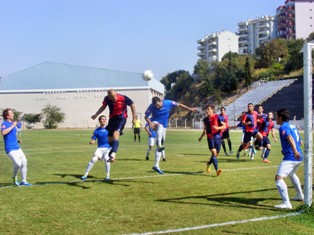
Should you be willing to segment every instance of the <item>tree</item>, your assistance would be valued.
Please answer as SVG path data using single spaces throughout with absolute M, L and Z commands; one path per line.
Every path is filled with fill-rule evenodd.
M 310 33 L 307 39 L 307 42 L 314 41 L 314 32 Z
M 169 73 L 159 81 L 165 86 L 166 92 L 169 92 L 171 89 L 172 84 L 176 83 L 178 78 L 183 73 L 187 73 L 189 72 L 183 70 L 179 70 L 171 73 Z
M 65 118 L 65 115 L 62 111 L 61 113 L 61 108 L 54 105 L 47 104 L 42 110 L 43 120 L 43 124 L 45 128 L 50 129 L 56 129 L 58 123 L 62 123 L 63 122 Z
M 246 87 L 250 86 L 251 82 L 252 84 L 252 79 L 251 64 L 249 57 L 246 57 L 245 68 L 244 78 L 245 82 L 245 86 L 248 86 Z
M 24 121 L 28 122 L 27 123 L 27 126 L 29 129 L 32 128 L 32 127 L 35 123 L 40 122 L 42 118 L 40 113 L 38 114 L 31 113 L 29 114 L 25 114 L 24 117 Z
M 302 47 L 303 49 L 304 40 L 302 39 L 298 39 L 296 40 L 289 40 L 288 43 L 288 48 L 289 56 L 288 56 L 284 66 L 284 70 L 286 73 L 290 73 L 292 71 L 297 70 L 303 67 L 303 53 L 301 53 Z
M 283 39 L 275 39 L 265 44 L 263 44 L 258 48 L 257 48 L 255 52 L 257 61 L 256 66 L 259 68 L 266 68 L 270 67 L 275 63 L 279 61 L 289 55 L 287 44 L 287 40 Z

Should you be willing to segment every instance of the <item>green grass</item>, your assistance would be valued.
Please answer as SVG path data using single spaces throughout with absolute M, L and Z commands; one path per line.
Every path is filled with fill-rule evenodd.
M 22 148 L 28 159 L 28 181 L 36 185 L 32 187 L 13 187 L 11 181 L 12 163 L 5 154 L 1 142 L 0 167 L 0 234 L 127 234 L 169 230 L 272 216 L 285 215 L 295 211 L 278 210 L 273 207 L 281 201 L 274 182 L 274 177 L 282 157 L 280 153 L 280 143 L 273 143 L 273 148 L 270 156 L 271 164 L 262 163 L 258 154 L 253 162 L 247 157 L 236 160 L 235 156 L 219 156 L 220 168 L 224 170 L 218 178 L 213 169 L 210 174 L 204 172 L 209 155 L 206 138 L 200 144 L 197 140 L 202 131 L 168 130 L 166 144 L 167 162 L 161 162 L 161 168 L 166 174 L 160 175 L 151 170 L 153 163 L 153 153 L 146 162 L 147 136 L 143 130 L 141 143 L 134 143 L 131 131 L 126 129 L 125 135 L 120 138 L 120 146 L 116 162 L 111 165 L 111 182 L 104 182 L 105 173 L 103 162 L 98 162 L 93 168 L 87 181 L 83 183 L 80 179 L 96 147 L 88 144 L 93 130 L 34 130 L 23 132 L 23 141 Z M 182 231 L 176 234 L 314 234 L 313 211 L 307 214 L 256 222 L 251 222 L 187 231 Z M 241 132 L 231 131 L 234 151 L 236 153 Z M 301 182 L 304 182 L 303 165 L 298 172 Z M 291 182 L 287 178 L 291 198 L 294 192 Z M 294 210 L 303 202 L 292 202 Z

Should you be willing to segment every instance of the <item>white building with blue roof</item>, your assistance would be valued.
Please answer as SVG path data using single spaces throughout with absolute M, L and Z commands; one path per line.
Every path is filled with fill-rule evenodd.
M 59 124 L 59 127 L 68 128 L 94 128 L 98 122 L 97 120 L 92 120 L 91 117 L 98 109 L 101 105 L 104 97 L 106 96 L 109 89 L 113 89 L 122 94 L 127 96 L 133 100 L 136 106 L 136 113 L 144 123 L 144 113 L 146 109 L 151 102 L 152 97 L 156 96 L 163 97 L 164 91 L 164 85 L 155 79 L 148 81 L 143 79 L 142 73 L 137 73 L 73 65 L 49 62 L 42 63 L 1 78 L 0 85 L 0 109 L 11 108 L 24 113 L 39 113 L 47 104 L 59 106 L 66 115 L 64 123 Z M 132 127 L 131 119 L 129 117 L 126 127 Z M 103 114 L 108 115 L 108 108 Z M 36 127 L 40 128 L 42 124 L 38 124 Z M 131 110 L 127 109 L 130 115 Z

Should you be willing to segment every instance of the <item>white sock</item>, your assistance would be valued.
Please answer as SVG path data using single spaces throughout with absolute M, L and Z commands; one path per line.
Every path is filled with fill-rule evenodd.
M 166 158 L 165 154 L 165 150 L 164 150 L 160 153 L 162 154 L 162 158 Z
M 276 185 L 279 193 L 282 198 L 283 202 L 289 204 L 290 204 L 289 196 L 288 193 L 288 189 L 286 184 L 283 179 L 278 179 L 280 180 L 276 180 Z
M 302 196 L 303 196 L 302 190 L 299 178 L 298 177 L 296 174 L 292 174 L 294 175 L 290 176 L 290 178 L 292 182 L 297 193 L 297 195 Z
M 147 152 L 146 156 L 148 159 L 151 151 L 151 149 L 148 149 Z
M 93 168 L 94 164 L 97 162 L 98 158 L 97 156 L 94 156 L 88 164 L 86 170 L 85 176 L 87 176 L 92 168 Z
M 111 165 L 109 161 L 108 163 L 105 159 L 105 164 L 106 174 L 106 178 L 110 178 L 110 171 Z
M 159 151 L 158 153 L 158 148 L 156 148 L 155 153 L 155 160 L 154 167 L 158 168 L 159 170 L 159 162 L 161 157 L 161 153 Z

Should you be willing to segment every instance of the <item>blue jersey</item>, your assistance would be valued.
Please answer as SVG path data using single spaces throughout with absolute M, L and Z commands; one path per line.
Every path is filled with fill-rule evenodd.
M 5 146 L 5 150 L 7 154 L 8 153 L 14 150 L 16 150 L 20 149 L 20 147 L 18 143 L 17 136 L 17 128 L 15 127 L 7 134 L 3 136 Z M 11 127 L 13 124 L 13 122 L 4 121 L 2 124 L 2 128 L 1 129 L 2 131 L 6 129 Z
M 300 146 L 301 140 L 300 136 L 295 126 L 294 125 L 290 125 L 289 122 L 284 122 L 279 129 L 280 138 L 282 147 L 282 152 L 284 156 L 283 160 L 296 161 L 301 161 L 303 160 L 302 151 Z M 286 138 L 291 135 L 294 140 L 297 150 L 301 155 L 300 159 L 295 159 L 294 154 L 290 145 L 287 139 Z
M 145 116 L 148 117 L 151 115 L 151 121 L 156 121 L 161 124 L 162 124 L 164 128 L 168 127 L 168 119 L 172 108 L 177 106 L 177 104 L 175 101 L 169 100 L 163 100 L 163 107 L 160 108 L 160 109 L 156 107 L 152 104 L 151 103 L 145 113 Z
M 93 134 L 92 139 L 95 140 L 97 139 L 98 143 L 98 147 L 101 148 L 109 148 L 110 146 L 109 142 L 108 141 L 108 132 L 105 127 L 101 128 L 102 127 L 98 127 L 98 128 L 94 130 Z

